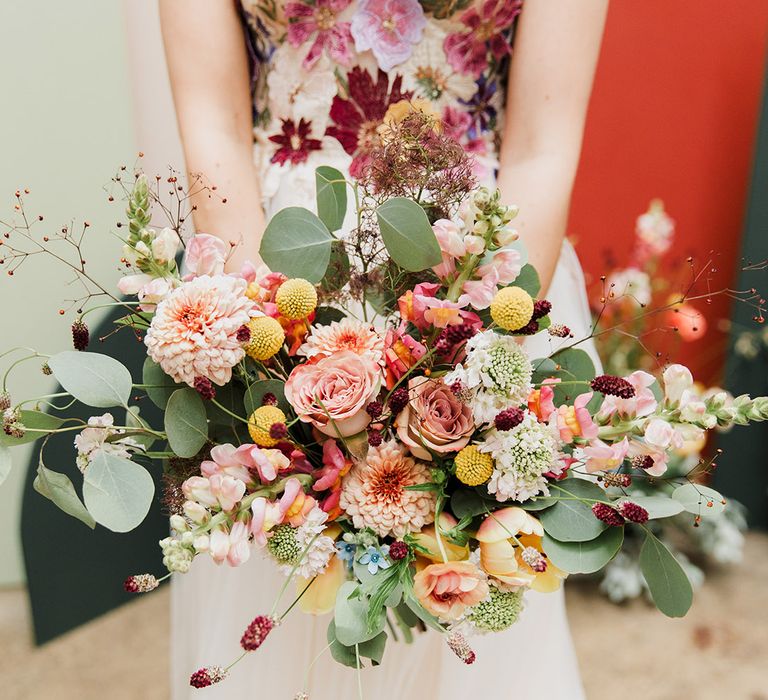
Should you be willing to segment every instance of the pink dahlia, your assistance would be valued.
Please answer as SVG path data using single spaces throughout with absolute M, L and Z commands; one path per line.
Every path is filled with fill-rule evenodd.
M 326 325 L 314 327 L 311 334 L 299 349 L 297 354 L 307 357 L 327 357 L 339 351 L 349 350 L 367 358 L 378 364 L 382 364 L 384 353 L 384 338 L 369 324 L 348 317 Z
M 434 492 L 407 490 L 407 486 L 431 482 L 430 470 L 427 465 L 408 456 L 405 447 L 394 441 L 388 441 L 377 447 L 371 447 L 364 462 L 357 463 L 343 480 L 339 505 L 351 517 L 356 528 L 369 527 L 381 537 L 388 536 L 402 537 L 409 532 L 418 531 L 433 521 L 436 501 Z
M 375 80 L 366 70 L 356 66 L 347 75 L 348 86 L 347 97 L 335 96 L 331 105 L 330 116 L 334 123 L 325 130 L 327 135 L 338 140 L 346 152 L 354 157 L 349 169 L 352 177 L 359 177 L 368 163 L 372 149 L 382 141 L 379 130 L 389 106 L 402 100 L 410 100 L 414 94 L 410 91 L 402 92 L 402 76 L 395 76 L 390 87 L 388 75 L 380 70 Z
M 324 50 L 334 62 L 347 66 L 351 64 L 352 56 L 350 46 L 352 39 L 349 22 L 338 21 L 339 14 L 349 6 L 351 0 L 318 0 L 314 2 L 304 0 L 300 2 L 288 2 L 285 7 L 285 14 L 289 22 L 287 34 L 287 39 L 291 46 L 298 47 L 308 41 L 314 36 L 314 40 L 303 62 L 304 68 L 309 69 L 319 60 Z
M 457 71 L 479 78 L 488 65 L 488 52 L 497 62 L 510 52 L 510 47 L 504 33 L 521 11 L 522 7 L 522 0 L 484 0 L 481 5 L 467 9 L 461 16 L 460 20 L 465 26 L 465 30 L 450 34 L 445 38 L 444 47 L 448 62 Z
M 222 275 L 211 277 L 203 275 L 183 284 L 159 304 L 145 338 L 148 354 L 173 380 L 193 386 L 196 377 L 205 377 L 221 387 L 230 381 L 233 367 L 244 357 L 244 351 L 237 337 L 238 331 L 256 313 L 254 303 L 245 296 L 246 280 Z
M 381 69 L 387 71 L 408 59 L 413 51 L 413 46 L 420 41 L 426 22 L 423 10 L 418 0 L 361 0 L 351 23 L 351 33 L 354 38 L 356 50 L 360 52 L 371 50 Z

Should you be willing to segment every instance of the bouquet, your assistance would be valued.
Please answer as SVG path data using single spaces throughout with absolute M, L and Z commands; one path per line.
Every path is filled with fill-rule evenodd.
M 23 359 L 39 357 L 69 398 L 99 409 L 86 425 L 3 392 L 2 462 L 13 445 L 72 431 L 83 488 L 39 462 L 36 490 L 83 523 L 127 532 L 143 520 L 154 496 L 150 470 L 163 469 L 171 534 L 160 542 L 168 575 L 184 575 L 199 555 L 234 568 L 258 552 L 287 576 L 275 605 L 244 624 L 241 646 L 256 651 L 295 605 L 310 613 L 331 613 L 327 636 L 334 660 L 352 667 L 381 663 L 390 632 L 398 629 L 407 640 L 415 629 L 441 635 L 463 663 L 473 663 L 472 634 L 504 631 L 524 613 L 526 591 L 555 591 L 570 573 L 599 572 L 618 553 L 628 530 L 643 538 L 638 561 L 656 606 L 668 616 L 683 616 L 691 605 L 692 589 L 687 574 L 648 524 L 685 513 L 695 521 L 723 511 L 723 497 L 685 476 L 666 477 L 670 452 L 714 427 L 768 419 L 768 398 L 698 396 L 690 372 L 682 365 L 668 365 L 659 380 L 642 371 L 623 376 L 600 374 L 551 304 L 540 296 L 540 282 L 513 227 L 516 208 L 502 202 L 498 191 L 475 186 L 467 154 L 424 113 L 416 112 L 386 127 L 376 151 L 356 183 L 331 167 L 318 167 L 316 212 L 290 207 L 271 217 L 259 253 L 265 265 L 224 273 L 231 246 L 211 235 L 198 234 L 183 242 L 181 219 L 160 230 L 152 226 L 153 211 L 169 212 L 161 189 L 138 171 L 128 196 L 120 298 L 107 289 L 89 291 L 72 327 L 75 349 L 50 356 L 22 349 Z M 138 383 L 116 359 L 88 350 L 87 306 L 102 293 L 127 311 L 117 327 L 142 339 L 148 356 Z M 29 246 L 51 246 L 24 223 L 5 236 L 6 263 L 27 259 Z M 200 688 L 222 680 L 233 664 L 195 670 L 189 683 Z M 145 396 L 163 411 L 162 425 L 150 425 L 137 410 L 135 396 Z M 152 572 L 128 577 L 127 591 L 150 592 L 163 579 Z M 629 494 L 629 485 L 652 479 L 667 486 L 652 496 Z M 529 356 L 524 340 L 541 333 L 549 340 L 546 356 Z M 94 283 L 78 250 L 72 267 L 86 285 Z M 59 243 L 77 247 L 81 241 L 64 232 Z

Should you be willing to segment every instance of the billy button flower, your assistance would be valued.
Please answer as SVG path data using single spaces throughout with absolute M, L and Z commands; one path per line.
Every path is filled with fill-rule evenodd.
M 454 461 L 455 473 L 458 480 L 463 483 L 469 486 L 478 486 L 488 481 L 492 475 L 494 464 L 492 457 L 489 454 L 480 452 L 476 445 L 468 445 L 458 452 Z
M 318 299 L 315 287 L 305 279 L 295 278 L 288 280 L 281 284 L 276 293 L 275 301 L 279 312 L 282 317 L 292 320 L 300 320 L 309 316 L 316 308 Z
M 283 430 L 285 427 L 286 417 L 283 411 L 275 405 L 263 405 L 255 410 L 251 415 L 249 419 L 248 426 L 249 433 L 255 444 L 261 447 L 274 447 L 282 439 L 287 435 L 287 429 Z
M 244 345 L 244 349 L 247 355 L 258 361 L 264 361 L 274 356 L 281 348 L 285 340 L 285 334 L 283 328 L 277 320 L 268 316 L 260 316 L 251 319 L 247 325 L 250 332 L 249 338 Z
M 524 327 L 531 321 L 534 311 L 534 302 L 530 295 L 521 287 L 510 286 L 499 290 L 494 297 L 490 306 L 491 319 L 501 328 L 508 331 L 516 331 Z

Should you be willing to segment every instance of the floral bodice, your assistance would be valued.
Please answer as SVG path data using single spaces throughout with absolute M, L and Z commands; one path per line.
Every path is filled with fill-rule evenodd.
M 258 156 L 265 174 L 284 175 L 289 168 L 342 160 L 352 176 L 358 176 L 384 124 L 399 120 L 413 108 L 429 112 L 439 119 L 443 128 L 474 154 L 480 178 L 494 172 L 507 70 L 516 19 L 521 10 L 522 0 L 291 0 L 241 0 L 253 70 L 254 122 Z

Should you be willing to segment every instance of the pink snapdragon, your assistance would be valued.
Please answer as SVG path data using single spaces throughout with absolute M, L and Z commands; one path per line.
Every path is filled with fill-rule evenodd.
M 478 268 L 477 273 L 481 278 L 484 278 L 495 270 L 498 276 L 498 284 L 504 286 L 508 285 L 515 281 L 521 272 L 522 266 L 522 256 L 519 250 L 512 248 L 503 248 L 496 251 L 490 261 L 482 265 Z
M 244 482 L 239 479 L 224 474 L 216 473 L 209 477 L 195 476 L 189 477 L 182 485 L 182 491 L 189 500 L 195 501 L 208 508 L 217 507 L 228 512 L 235 508 L 245 494 L 246 486 Z
M 207 234 L 197 234 L 191 238 L 186 247 L 185 266 L 189 273 L 183 279 L 187 280 L 202 275 L 212 276 L 224 273 L 224 267 L 230 247 L 220 238 Z
M 534 389 L 529 396 L 527 402 L 529 410 L 536 415 L 539 421 L 548 423 L 552 415 L 556 410 L 554 403 L 554 392 L 553 385 L 559 382 L 560 378 L 549 378 L 544 381 L 539 389 Z
M 389 390 L 409 371 L 411 367 L 426 354 L 428 348 L 405 332 L 406 325 L 404 321 L 397 329 L 391 329 L 386 332 L 384 357 L 386 368 L 386 385 Z
M 593 440 L 598 435 L 598 427 L 593 421 L 587 406 L 593 395 L 591 391 L 576 397 L 572 406 L 563 405 L 559 406 L 554 414 L 553 421 L 563 442 L 570 443 L 577 437 Z
M 242 481 L 247 484 L 253 482 L 253 477 L 251 472 L 244 464 L 238 455 L 238 448 L 231 444 L 223 444 L 214 446 L 211 450 L 211 459 L 203 461 L 200 465 L 200 470 L 203 476 L 210 477 L 216 474 L 221 474 L 231 476 Z
M 434 232 L 442 253 L 442 262 L 431 269 L 441 279 L 447 279 L 456 273 L 456 260 L 464 257 L 467 253 L 466 245 L 459 226 L 453 221 L 446 219 L 439 219 L 431 226 Z
M 489 307 L 498 289 L 499 281 L 499 273 L 496 268 L 492 267 L 480 280 L 469 280 L 465 282 L 462 287 L 463 295 L 474 308 L 479 310 L 484 309 Z
M 642 417 L 652 414 L 656 409 L 658 404 L 653 393 L 650 388 L 655 381 L 654 377 L 645 371 L 637 370 L 625 378 L 635 388 L 635 396 L 625 399 L 613 396 L 606 396 L 598 413 L 600 419 L 610 418 L 615 413 L 622 417 Z
M 676 406 L 680 404 L 686 394 L 689 393 L 693 386 L 693 378 L 689 369 L 683 365 L 679 364 L 672 364 L 665 368 L 662 376 L 666 401 L 672 406 Z
M 621 466 L 627 454 L 629 448 L 629 444 L 626 436 L 622 441 L 612 444 L 608 444 L 597 438 L 593 439 L 588 446 L 583 448 L 583 454 L 585 458 L 585 465 L 588 472 L 608 471 L 613 470 Z
M 249 529 L 247 524 L 241 521 L 236 521 L 229 530 L 222 526 L 216 528 L 210 533 L 209 552 L 216 564 L 226 563 L 233 567 L 238 566 L 246 562 L 250 556 Z

